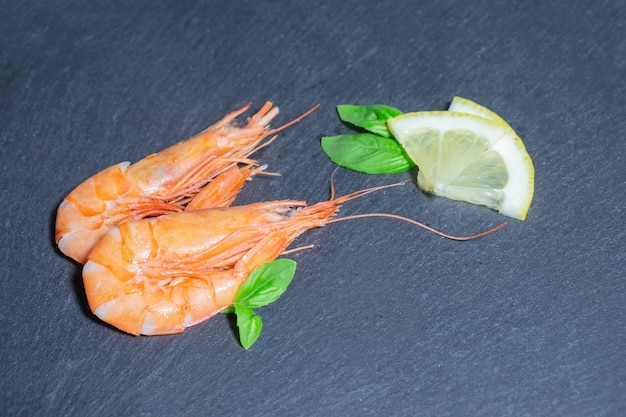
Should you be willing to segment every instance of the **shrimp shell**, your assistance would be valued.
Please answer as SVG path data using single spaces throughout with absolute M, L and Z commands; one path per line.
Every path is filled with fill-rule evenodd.
M 182 332 L 186 328 L 206 320 L 231 304 L 239 287 L 256 268 L 279 257 L 297 236 L 310 229 L 323 226 L 332 221 L 341 203 L 374 190 L 369 189 L 309 206 L 304 201 L 294 200 L 273 201 L 228 208 L 212 208 L 176 213 L 159 217 L 128 221 L 109 230 L 94 246 L 83 269 L 83 279 L 89 305 L 93 313 L 102 320 L 130 334 L 158 335 Z
M 228 169 L 239 163 L 257 165 L 249 157 L 252 153 L 271 142 L 272 138 L 262 144 L 264 139 L 300 120 L 312 112 L 316 107 L 280 128 L 269 130 L 269 123 L 280 111 L 268 101 L 261 109 L 243 124 L 236 123 L 235 119 L 249 108 L 249 104 L 231 113 L 199 134 L 132 164 L 124 162 L 111 166 L 96 174 L 79 185 L 62 201 L 57 211 L 55 240 L 61 252 L 80 263 L 84 263 L 91 248 L 109 229 L 127 220 L 167 214 L 182 211 L 187 203 L 194 198 L 205 185 L 213 180 L 223 180 L 231 186 L 217 186 L 212 188 L 213 196 L 205 198 L 209 192 L 192 204 L 193 208 L 230 205 L 245 181 L 232 181 L 237 174 Z M 246 179 L 264 169 L 260 167 L 241 173 Z
M 293 207 L 305 205 L 298 201 L 287 201 L 226 208 L 213 208 L 172 214 L 155 218 L 129 221 L 109 230 L 94 246 L 83 269 L 84 284 L 90 308 L 99 318 L 128 333 L 151 335 L 177 333 L 192 325 L 202 322 L 231 304 L 238 288 L 256 267 L 276 258 L 298 235 L 309 228 L 323 225 L 325 219 L 334 214 L 334 206 L 318 212 L 309 210 L 297 211 Z

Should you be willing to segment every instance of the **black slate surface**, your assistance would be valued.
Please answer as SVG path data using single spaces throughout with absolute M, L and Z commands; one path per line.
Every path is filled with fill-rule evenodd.
M 198 416 L 342 415 L 359 416 L 626 416 L 626 319 L 624 195 L 626 190 L 626 1 L 543 1 L 241 2 L 160 1 L 156 2 L 89 2 L 59 1 L 0 2 L 0 105 L 2 236 L 0 255 L 0 414 L 8 416 Z M 55 250 L 53 231 L 56 206 L 79 182 L 115 162 L 136 160 L 198 132 L 249 100 L 255 110 L 269 99 L 282 109 L 276 123 L 288 121 L 319 102 L 321 109 L 254 156 L 282 177 L 259 177 L 246 186 L 236 203 L 292 198 L 314 202 L 327 199 L 333 166 L 319 148 L 320 136 L 349 132 L 334 113 L 337 103 L 385 103 L 406 111 L 445 109 L 454 95 L 464 96 L 492 108 L 510 122 L 524 140 L 536 168 L 536 194 L 526 222 L 511 220 L 506 228 L 485 238 L 463 243 L 446 240 L 402 223 L 386 219 L 354 220 L 311 231 L 297 240 L 299 245 L 314 244 L 316 249 L 291 254 L 299 266 L 293 283 L 281 300 L 258 311 L 266 325 L 258 342 L 247 352 L 239 346 L 229 319 L 221 315 L 174 337 L 134 337 L 115 331 L 93 317 L 86 304 L 78 266 Z M 489 209 L 424 195 L 409 184 L 347 203 L 341 213 L 385 212 L 405 215 L 454 234 L 472 234 L 507 220 Z M 340 169 L 334 176 L 338 194 L 410 178 L 410 173 L 375 177 Z

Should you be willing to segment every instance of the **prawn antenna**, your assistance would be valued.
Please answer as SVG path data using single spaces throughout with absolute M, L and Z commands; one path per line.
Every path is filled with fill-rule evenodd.
M 507 225 L 506 221 L 495 227 L 480 233 L 468 236 L 454 236 L 440 231 L 423 223 L 403 216 L 386 213 L 366 213 L 335 218 L 328 221 L 328 223 L 333 223 L 348 220 L 363 218 L 380 217 L 389 218 L 406 222 L 424 229 L 437 235 L 449 239 L 459 241 L 465 241 L 474 239 L 488 235 L 502 228 Z M 408 182 L 413 182 L 411 179 L 391 184 L 360 190 L 335 199 L 334 195 L 335 193 L 334 184 L 332 178 L 336 170 L 331 175 L 331 200 L 338 204 L 351 200 L 382 189 L 403 185 Z
M 339 167 L 338 165 L 332 172 L 330 176 L 330 200 L 334 200 L 335 198 L 335 193 L 334 176 L 337 171 L 338 171 Z
M 266 134 L 268 136 L 274 135 L 274 134 L 291 126 L 297 123 L 312 113 L 318 108 L 320 107 L 320 104 L 317 104 L 314 106 L 309 110 L 303 114 L 289 122 L 277 128 L 268 131 Z
M 420 222 L 409 218 L 397 215 L 385 213 L 367 213 L 363 214 L 359 214 L 336 218 L 329 221 L 331 223 L 347 220 L 359 219 L 360 218 L 379 217 L 390 218 L 402 221 L 404 221 L 422 228 L 444 238 L 459 241 L 465 241 L 474 239 L 488 235 L 502 228 L 507 225 L 506 221 L 495 227 L 483 232 L 469 236 L 455 236 L 447 234 Z
M 282 256 L 304 250 L 312 249 L 316 246 L 312 244 L 310 245 L 302 246 L 295 248 L 283 251 L 281 254 Z
M 336 204 L 341 204 L 347 201 L 361 197 L 368 194 L 388 188 L 400 186 L 413 181 L 411 179 L 407 179 L 402 181 L 390 184 L 379 186 L 369 188 L 353 192 L 340 197 L 335 198 L 334 195 L 335 194 L 334 185 L 331 179 L 331 200 Z

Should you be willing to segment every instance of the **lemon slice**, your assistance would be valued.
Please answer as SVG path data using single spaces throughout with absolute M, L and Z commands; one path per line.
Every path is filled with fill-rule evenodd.
M 389 120 L 387 126 L 419 168 L 417 179 L 419 187 L 426 192 L 453 199 L 486 206 L 497 210 L 504 215 L 524 220 L 532 200 L 534 189 L 534 170 L 531 159 L 521 140 L 507 123 L 493 112 L 468 100 L 459 98 L 453 107 L 462 111 L 440 111 L 408 113 Z
M 457 96 L 455 96 L 452 101 L 448 109 L 448 111 L 472 114 L 478 116 L 497 122 L 513 130 L 507 122 L 495 112 L 471 100 Z

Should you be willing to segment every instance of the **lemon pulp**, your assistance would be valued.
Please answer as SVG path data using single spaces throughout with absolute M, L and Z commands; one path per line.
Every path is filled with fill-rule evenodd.
M 451 106 L 454 111 L 441 111 L 408 113 L 389 120 L 387 126 L 419 168 L 417 179 L 419 187 L 426 192 L 453 199 L 486 206 L 497 210 L 502 214 L 523 220 L 526 216 L 534 191 L 534 169 L 530 158 L 521 140 L 507 123 L 495 113 L 466 99 L 455 98 Z

